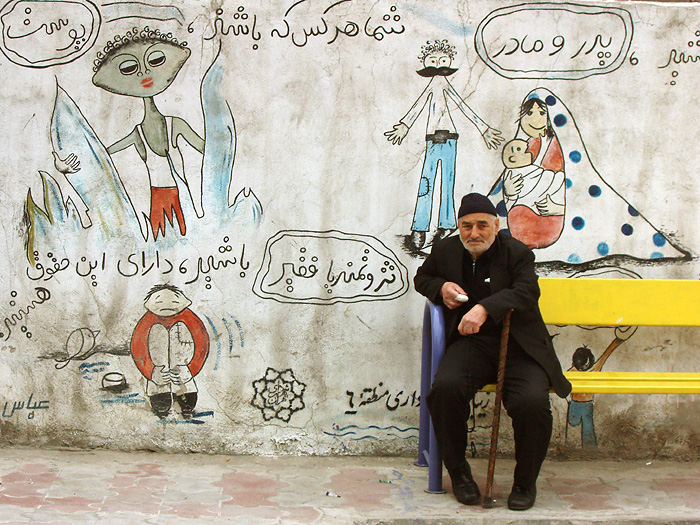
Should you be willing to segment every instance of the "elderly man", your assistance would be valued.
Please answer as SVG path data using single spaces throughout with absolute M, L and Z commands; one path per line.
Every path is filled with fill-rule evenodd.
M 516 463 L 513 488 L 507 504 L 511 510 L 526 510 L 534 504 L 536 496 L 536 481 L 550 441 L 552 425 L 549 391 L 551 385 L 559 396 L 565 397 L 571 392 L 571 385 L 564 376 L 538 307 L 539 290 L 533 252 L 522 243 L 499 231 L 496 209 L 486 196 L 471 192 L 462 199 L 458 215 L 459 237 L 449 237 L 434 246 L 430 254 L 418 270 L 414 280 L 416 290 L 433 302 L 445 306 L 447 348 L 427 400 L 441 454 L 452 481 L 453 492 L 460 503 L 469 505 L 479 503 L 480 492 L 465 458 L 467 440 L 466 425 L 469 414 L 469 402 L 480 388 L 496 381 L 498 363 L 501 323 L 508 311 L 513 310 L 506 368 L 503 403 L 513 423 Z

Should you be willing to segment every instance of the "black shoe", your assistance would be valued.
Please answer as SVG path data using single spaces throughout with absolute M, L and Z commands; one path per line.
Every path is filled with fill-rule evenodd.
M 426 232 L 422 231 L 412 231 L 410 238 L 410 244 L 414 249 L 419 250 L 423 248 L 425 244 L 426 240 Z
M 149 397 L 150 402 L 152 410 L 161 420 L 167 417 L 170 411 L 172 403 L 172 393 L 158 393 L 160 394 L 155 394 Z
M 193 393 L 187 393 L 183 395 L 176 395 L 175 398 L 180 407 L 183 419 L 189 419 L 192 417 L 197 400 L 197 393 L 195 392 Z
M 519 485 L 515 484 L 508 498 L 508 509 L 519 511 L 530 509 L 534 504 L 536 499 L 536 488 L 534 487 L 530 489 L 525 489 Z
M 434 244 L 438 242 L 451 234 L 456 230 L 452 229 L 437 228 L 432 240 L 431 243 Z
M 452 483 L 453 493 L 458 501 L 465 505 L 474 505 L 479 503 L 481 496 L 479 488 L 472 476 L 469 466 L 467 464 L 466 468 L 461 468 L 449 473 Z

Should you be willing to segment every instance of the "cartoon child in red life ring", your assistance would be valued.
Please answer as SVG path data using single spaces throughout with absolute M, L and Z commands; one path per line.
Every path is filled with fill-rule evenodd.
M 178 404 L 184 419 L 191 419 L 197 400 L 197 388 L 194 378 L 201 370 L 209 353 L 209 337 L 203 323 L 197 315 L 188 308 L 192 303 L 177 287 L 167 284 L 155 285 L 144 298 L 144 306 L 148 310 L 140 320 L 134 330 L 131 341 L 131 353 L 136 365 L 147 380 L 146 394 L 149 398 L 153 412 L 163 420 L 169 413 L 174 399 Z

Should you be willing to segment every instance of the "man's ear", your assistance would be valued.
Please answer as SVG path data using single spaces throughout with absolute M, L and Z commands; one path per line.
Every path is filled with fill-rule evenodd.
M 495 226 L 495 230 L 498 232 L 500 229 L 500 224 L 498 216 L 497 218 L 496 216 L 494 224 Z

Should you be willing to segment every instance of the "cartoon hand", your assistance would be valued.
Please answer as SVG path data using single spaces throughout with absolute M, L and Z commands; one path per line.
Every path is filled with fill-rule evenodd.
M 170 370 L 166 370 L 165 365 L 155 366 L 152 375 L 151 380 L 159 386 L 164 386 L 171 383 L 171 374 Z
M 178 365 L 177 367 L 170 370 L 170 375 L 173 383 L 177 385 L 181 385 L 186 383 L 192 379 L 192 375 L 187 365 Z
M 504 140 L 500 131 L 489 127 L 483 134 L 482 136 L 489 150 L 490 149 L 497 149 L 501 142 L 505 141 Z
M 513 171 L 508 171 L 506 177 L 504 178 L 503 185 L 504 192 L 507 198 L 510 200 L 517 198 L 523 186 L 523 176 L 519 174 L 513 175 Z
M 615 337 L 623 341 L 625 341 L 631 337 L 636 331 L 638 327 L 636 326 L 629 326 L 625 327 L 621 326 L 615 327 Z
M 80 169 L 80 163 L 79 159 L 75 154 L 71 153 L 67 158 L 61 159 L 55 151 L 53 151 L 54 161 L 55 168 L 61 173 L 65 174 L 70 173 L 70 174 L 78 172 Z
M 391 142 L 395 145 L 400 145 L 402 141 L 405 137 L 409 131 L 409 127 L 400 121 L 399 123 L 393 126 L 393 130 L 385 132 L 384 135 L 387 136 L 387 140 Z
M 554 202 L 549 194 L 544 199 L 540 201 L 535 203 L 539 212 L 541 216 L 563 215 L 565 210 L 565 206 Z

